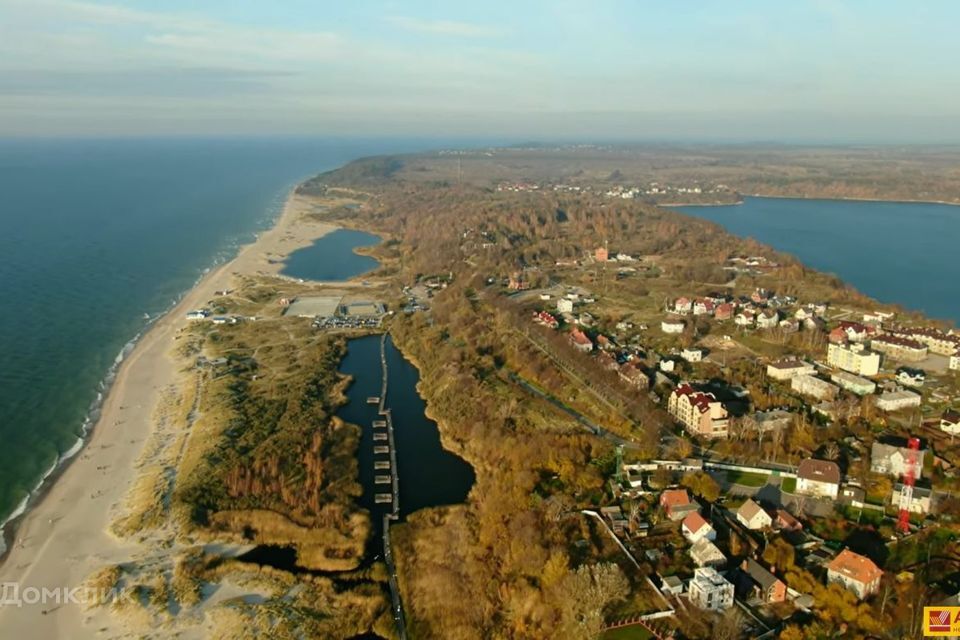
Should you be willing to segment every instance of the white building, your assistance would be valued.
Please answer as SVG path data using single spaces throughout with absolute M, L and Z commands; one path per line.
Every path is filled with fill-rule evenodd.
M 915 486 L 912 490 L 912 498 L 908 510 L 913 513 L 922 514 L 930 513 L 932 501 L 932 490 L 929 488 Z M 894 484 L 891 495 L 891 503 L 894 508 L 901 509 L 903 486 L 900 482 Z
M 910 452 L 908 448 L 877 442 L 873 442 L 871 449 L 871 472 L 880 473 L 900 477 L 905 473 L 909 465 L 907 463 Z M 922 477 L 923 462 L 926 451 L 922 449 L 914 452 L 916 463 L 914 471 L 916 479 Z
M 801 375 L 815 375 L 815 368 L 812 364 L 798 360 L 783 360 L 767 364 L 767 376 L 776 380 L 788 380 Z
M 858 598 L 862 599 L 878 591 L 883 572 L 868 558 L 855 553 L 845 548 L 841 553 L 836 556 L 827 566 L 827 580 L 829 584 L 837 583 L 854 592 Z
M 193 320 L 193 321 L 206 319 L 209 315 L 208 311 L 200 309 L 201 310 L 192 310 L 187 312 L 186 317 L 189 320 Z
M 560 313 L 573 313 L 574 303 L 572 300 L 566 298 L 562 298 L 557 300 L 557 311 Z
M 797 473 L 796 493 L 802 495 L 837 498 L 839 490 L 839 484 L 841 479 L 839 467 L 833 462 L 809 458 L 801 461 Z
M 847 345 L 832 343 L 828 346 L 827 360 L 829 365 L 862 376 L 873 376 L 878 374 L 880 365 L 880 355 L 867 349 L 861 344 L 851 344 Z
M 683 333 L 686 324 L 681 320 L 665 320 L 661 322 L 661 329 L 664 333 L 671 334 L 679 334 Z
M 873 394 L 876 390 L 876 384 L 870 380 L 845 371 L 841 371 L 831 374 L 831 380 L 839 386 L 858 395 L 866 395 Z
M 960 350 L 958 352 L 950 356 L 949 365 L 950 370 L 960 370 Z
M 714 611 L 721 611 L 732 607 L 734 603 L 734 585 L 728 581 L 712 567 L 695 568 L 694 577 L 690 582 L 688 588 L 688 598 L 690 603 L 702 609 Z
M 800 375 L 791 379 L 791 389 L 802 394 L 811 396 L 820 400 L 833 400 L 837 397 L 839 390 L 837 386 L 829 382 L 822 380 L 811 375 Z
M 712 526 L 697 512 L 691 512 L 683 521 L 681 527 L 682 534 L 690 543 L 695 543 L 702 539 L 710 540 L 711 541 L 716 539 L 716 532 Z
M 689 551 L 691 558 L 698 567 L 711 566 L 721 566 L 727 562 L 727 558 L 713 542 L 704 538 L 693 544 Z
M 884 411 L 895 411 L 906 408 L 920 406 L 921 402 L 921 396 L 911 391 L 903 390 L 898 391 L 886 392 L 878 397 L 876 401 L 877 408 Z
M 695 362 L 700 362 L 702 359 L 703 353 L 701 349 L 695 348 L 684 348 L 681 353 L 681 357 L 685 360 L 692 363 Z
M 753 530 L 757 530 L 767 528 L 772 525 L 772 518 L 761 506 L 751 499 L 748 498 L 740 507 L 736 513 L 737 520 L 747 528 Z
M 940 424 L 940 428 L 945 432 L 953 435 L 960 434 L 960 412 L 950 409 L 949 409 L 942 414 Z

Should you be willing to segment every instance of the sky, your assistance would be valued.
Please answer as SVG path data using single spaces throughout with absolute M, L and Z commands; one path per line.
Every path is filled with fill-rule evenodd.
M 259 135 L 475 136 L 504 139 L 960 143 L 960 38 L 956 37 L 960 3 L 946 1 L 679 1 L 487 0 L 483 2 L 259 0 L 0 0 L 0 136 Z

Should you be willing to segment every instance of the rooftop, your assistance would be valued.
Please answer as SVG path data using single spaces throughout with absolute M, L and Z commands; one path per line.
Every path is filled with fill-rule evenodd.
M 828 565 L 829 570 L 843 575 L 862 583 L 869 583 L 881 577 L 883 572 L 879 567 L 868 558 L 852 551 L 848 549 L 844 549 L 841 553 L 836 556 Z

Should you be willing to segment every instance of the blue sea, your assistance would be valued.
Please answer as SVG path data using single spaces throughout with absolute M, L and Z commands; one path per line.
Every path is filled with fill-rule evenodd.
M 834 274 L 863 292 L 883 302 L 896 303 L 936 318 L 960 323 L 960 259 L 960 206 L 922 203 L 768 198 L 748 197 L 741 205 L 682 207 L 684 213 L 716 222 L 735 234 L 752 238 L 795 256 L 808 266 Z
M 76 452 L 117 363 L 151 322 L 172 306 L 208 269 L 232 257 L 239 246 L 273 223 L 290 189 L 302 179 L 364 155 L 418 150 L 440 145 L 435 141 L 397 140 L 250 139 L 242 140 L 0 140 L 0 430 L 0 522 L 16 510 L 60 460 Z

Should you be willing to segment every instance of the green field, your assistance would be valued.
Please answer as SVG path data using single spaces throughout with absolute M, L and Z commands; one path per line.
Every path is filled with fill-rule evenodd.
M 797 478 L 783 478 L 781 482 L 781 490 L 784 492 L 794 494 L 796 489 Z
M 601 636 L 601 640 L 646 640 L 652 637 L 649 631 L 639 625 L 621 628 L 607 631 Z
M 759 487 L 764 486 L 767 482 L 768 476 L 754 473 L 741 472 L 735 471 L 728 471 L 726 476 L 727 481 L 732 484 L 736 484 L 749 487 Z

